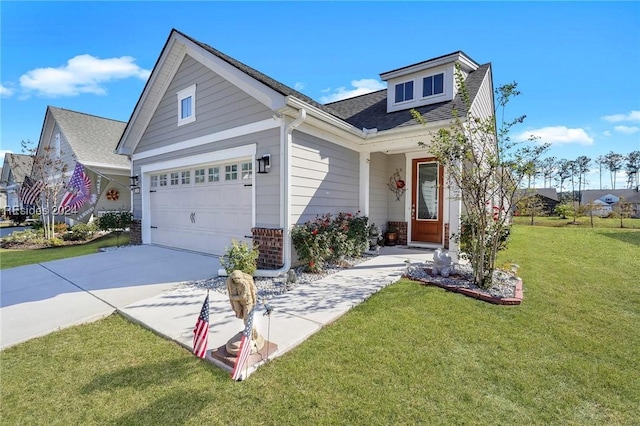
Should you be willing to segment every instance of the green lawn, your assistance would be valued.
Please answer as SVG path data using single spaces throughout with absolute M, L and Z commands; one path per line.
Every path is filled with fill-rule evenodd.
M 515 226 L 511 248 L 500 259 L 519 263 L 526 296 L 521 306 L 507 307 L 492 305 L 405 280 L 384 289 L 287 354 L 258 369 L 245 383 L 232 382 L 228 374 L 198 359 L 183 348 L 115 315 L 98 322 L 61 331 L 0 352 L 2 417 L 4 424 L 408 424 L 485 424 L 489 425 L 576 424 L 638 424 L 640 384 L 640 231 L 608 229 L 552 228 Z
M 591 217 L 577 217 L 576 224 L 573 220 L 573 216 L 565 219 L 558 217 L 534 217 L 534 226 L 585 228 L 591 228 Z M 593 228 L 620 228 L 620 219 L 593 217 Z M 640 219 L 634 218 L 624 218 L 622 222 L 623 228 L 636 229 L 640 229 Z M 531 225 L 531 217 L 521 216 L 519 217 L 514 217 L 513 220 L 514 224 Z
M 99 248 L 110 247 L 120 245 L 125 245 L 129 243 L 129 233 L 123 233 L 118 239 L 115 234 L 110 234 L 87 243 L 68 246 L 29 250 L 0 249 L 0 269 L 3 269 L 32 264 L 95 253 Z

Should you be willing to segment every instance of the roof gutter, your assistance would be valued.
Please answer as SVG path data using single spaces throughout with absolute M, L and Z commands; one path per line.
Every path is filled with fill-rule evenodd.
M 270 270 L 260 269 L 255 271 L 254 276 L 259 277 L 277 277 L 286 274 L 291 267 L 292 260 L 291 225 L 291 186 L 292 164 L 291 160 L 292 156 L 292 145 L 293 141 L 292 132 L 306 120 L 307 116 L 307 112 L 305 108 L 301 108 L 297 117 L 293 122 L 286 126 L 282 135 L 281 144 L 283 148 L 281 151 L 281 167 L 280 172 L 282 177 L 281 194 L 281 203 L 282 207 L 281 218 L 281 223 L 283 227 L 283 251 L 284 263 L 282 267 L 276 270 Z

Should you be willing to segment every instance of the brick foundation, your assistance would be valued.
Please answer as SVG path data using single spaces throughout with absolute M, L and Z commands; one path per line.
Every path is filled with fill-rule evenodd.
M 387 224 L 387 230 L 389 226 L 393 226 L 396 228 L 397 238 L 397 245 L 408 245 L 408 223 L 403 221 L 389 221 Z
M 443 246 L 445 249 L 449 249 L 450 232 L 449 229 L 449 223 L 445 223 L 444 226 L 444 231 Z
M 130 244 L 133 245 L 140 245 L 142 244 L 141 221 L 141 220 L 134 219 L 130 225 Z
M 283 266 L 284 262 L 283 243 L 283 229 L 279 228 L 275 229 L 269 228 L 253 228 L 252 231 L 253 242 L 258 246 L 259 254 L 257 265 L 258 269 L 278 269 Z

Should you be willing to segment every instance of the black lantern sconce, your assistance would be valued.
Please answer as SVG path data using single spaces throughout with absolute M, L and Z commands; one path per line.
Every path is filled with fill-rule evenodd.
M 139 176 L 137 175 L 133 176 L 131 176 L 129 177 L 130 181 L 130 188 L 136 194 L 140 192 L 140 189 L 138 185 L 139 183 Z
M 268 169 L 270 168 L 270 161 L 271 155 L 269 154 L 265 154 L 260 158 L 256 158 L 257 164 L 257 173 L 261 174 L 265 174 L 268 173 Z

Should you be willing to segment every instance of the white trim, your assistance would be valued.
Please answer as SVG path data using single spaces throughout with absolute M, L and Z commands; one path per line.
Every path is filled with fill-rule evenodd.
M 185 167 L 192 167 L 239 158 L 250 158 L 253 164 L 255 161 L 255 156 L 257 147 L 257 143 L 253 143 L 237 147 L 201 154 L 163 161 L 141 166 L 140 171 L 141 176 L 140 183 L 141 190 L 140 190 L 142 210 L 142 244 L 150 244 L 151 240 L 150 215 L 150 202 L 149 198 L 150 182 L 150 177 L 151 173 L 163 170 Z M 252 227 L 255 227 L 255 216 L 256 212 L 255 193 L 255 173 L 252 173 Z
M 408 104 L 412 102 L 415 102 L 416 98 L 416 93 L 417 83 L 415 78 L 411 78 L 397 83 L 393 83 L 393 93 L 388 93 L 388 96 L 393 96 L 393 105 L 396 106 L 401 105 Z M 396 89 L 398 85 L 405 85 L 410 82 L 412 82 L 412 95 L 411 99 L 405 99 L 401 101 L 396 101 Z M 403 86 L 403 88 L 406 96 L 406 91 Z
M 211 143 L 223 140 L 229 139 L 280 127 L 280 119 L 269 118 L 264 120 L 221 131 L 181 142 L 177 142 L 167 146 L 150 150 L 132 155 L 132 160 L 135 161 L 144 159 L 164 154 L 171 153 Z
M 369 216 L 370 204 L 370 153 L 360 152 L 359 157 L 360 161 L 359 178 L 360 179 L 359 186 L 359 209 L 364 216 Z
M 178 110 L 178 127 L 186 124 L 191 123 L 196 121 L 196 83 L 190 86 L 177 92 Z M 182 101 L 188 98 L 191 98 L 191 113 L 188 117 L 182 118 Z

